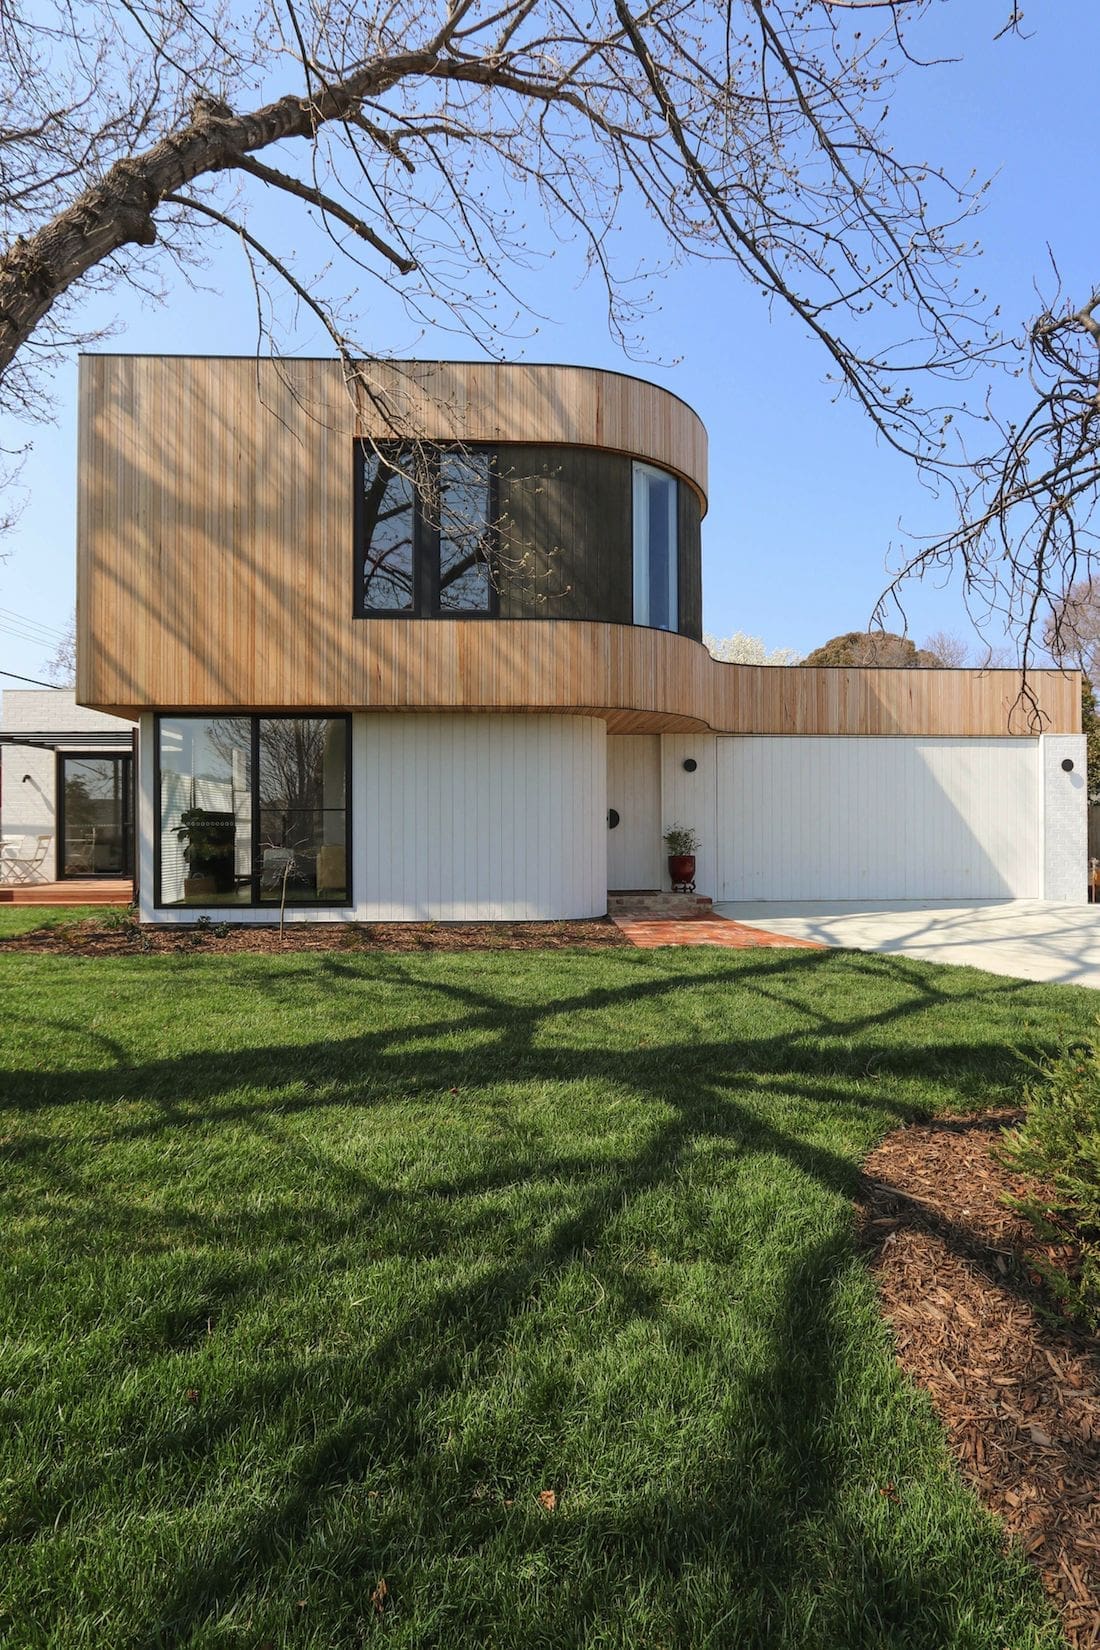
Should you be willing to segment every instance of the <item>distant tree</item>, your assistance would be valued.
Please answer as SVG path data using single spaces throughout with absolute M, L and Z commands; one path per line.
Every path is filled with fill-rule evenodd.
M 1082 730 L 1087 740 L 1087 788 L 1089 801 L 1100 801 L 1100 716 L 1097 711 L 1095 690 L 1089 676 L 1082 676 Z
M 811 666 L 873 666 L 897 668 L 925 668 L 939 666 L 940 660 L 931 653 L 917 648 L 909 638 L 885 631 L 852 631 L 833 638 L 806 656 L 804 663 Z
M 727 637 L 719 638 L 704 633 L 703 642 L 713 657 L 721 662 L 778 666 L 788 666 L 798 664 L 803 656 L 794 649 L 781 647 L 769 650 L 763 639 L 738 631 Z
M 968 663 L 969 648 L 965 639 L 951 632 L 941 630 L 932 633 L 925 639 L 923 651 L 935 660 L 939 666 L 947 668 L 961 668 Z
M 1044 626 L 1043 644 L 1055 660 L 1083 671 L 1094 684 L 1100 677 L 1100 582 L 1087 577 L 1071 584 L 1064 598 L 1049 616 Z
M 75 614 L 70 617 L 63 636 L 49 659 L 44 664 L 44 671 L 49 680 L 59 687 L 74 687 L 76 678 L 76 632 Z

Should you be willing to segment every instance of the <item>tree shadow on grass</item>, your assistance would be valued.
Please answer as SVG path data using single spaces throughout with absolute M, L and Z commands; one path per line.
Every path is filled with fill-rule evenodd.
M 219 1256 L 205 1295 L 232 1358 L 234 1315 L 259 1295 L 270 1310 L 311 1266 L 368 1267 L 431 1258 L 437 1273 L 344 1349 L 251 1356 L 168 1428 L 142 1424 L 134 1406 L 105 1464 L 66 1458 L 7 1527 L 24 1541 L 102 1522 L 106 1488 L 216 1486 L 245 1429 L 259 1491 L 215 1509 L 200 1532 L 182 1522 L 156 1575 L 105 1614 L 104 1646 L 359 1645 L 377 1630 L 393 1642 L 426 1646 L 799 1646 L 1022 1647 L 1040 1643 L 1036 1596 L 998 1555 L 996 1537 L 945 1472 L 933 1426 L 914 1412 L 875 1337 L 868 1292 L 857 1280 L 847 1203 L 858 1187 L 858 1157 L 775 1123 L 761 1107 L 759 1076 L 782 1071 L 785 1094 L 805 1093 L 881 1118 L 916 1114 L 912 1103 L 865 1090 L 869 1059 L 880 1080 L 910 1079 L 946 1061 L 988 1081 L 1005 1052 L 990 1042 L 917 1049 L 851 1040 L 905 1021 L 935 1003 L 921 975 L 900 976 L 911 995 L 883 1010 L 830 1020 L 808 1009 L 814 1043 L 797 1034 L 603 1050 L 539 1042 L 547 1018 L 627 1007 L 643 990 L 655 1001 L 714 977 L 695 970 L 534 1004 L 499 1004 L 485 987 L 434 982 L 458 1016 L 346 1037 L 338 1043 L 188 1053 L 124 1068 L 126 1094 L 153 1097 L 161 1114 L 111 1127 L 120 1071 L 24 1074 L 8 1104 L 42 1120 L 78 1096 L 105 1109 L 100 1142 L 202 1143 L 230 1124 L 294 1152 L 297 1124 L 339 1108 L 373 1107 L 395 1092 L 448 1099 L 456 1052 L 422 1046 L 434 1036 L 489 1031 L 495 1040 L 471 1056 L 470 1080 L 621 1085 L 653 1108 L 644 1139 L 594 1158 L 508 1142 L 500 1160 L 404 1188 L 382 1183 L 311 1143 L 318 1174 L 335 1177 L 341 1204 L 295 1197 L 293 1210 L 237 1207 L 233 1218 L 110 1192 L 44 1146 L 24 1161 L 32 1182 L 56 1203 L 50 1238 L 59 1262 L 86 1249 L 94 1226 L 106 1248 L 178 1242 Z M 656 1199 L 686 1196 L 701 1147 L 730 1153 L 741 1171 L 778 1163 L 777 1198 L 801 1191 L 809 1214 L 742 1323 L 729 1303 L 742 1286 L 742 1260 L 714 1229 L 690 1240 L 698 1276 L 681 1276 L 683 1254 L 630 1259 L 622 1236 Z M 560 1206 L 537 1224 L 513 1209 L 505 1239 L 478 1225 L 494 1212 L 465 1206 L 517 1187 L 543 1210 L 548 1186 Z M 144 1351 L 160 1380 L 175 1353 L 188 1380 L 188 1336 L 170 1313 L 165 1338 Z M 790 961 L 770 958 L 738 972 L 739 987 L 771 989 Z M 304 1061 L 313 1072 L 311 1093 L 287 1096 L 287 1079 Z M 243 1073 L 272 1100 L 231 1097 Z M 538 1325 L 561 1340 L 560 1359 L 546 1358 Z M 379 1576 L 388 1578 L 385 1604 L 370 1600 Z M 559 1498 L 551 1513 L 537 1499 L 547 1487 Z M 821 1036 L 833 1039 L 823 1080 Z

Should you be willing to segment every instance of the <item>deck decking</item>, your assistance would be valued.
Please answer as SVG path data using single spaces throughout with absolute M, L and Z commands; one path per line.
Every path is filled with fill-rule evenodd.
M 0 884 L 0 905 L 42 906 L 107 905 L 128 906 L 133 900 L 133 882 L 128 879 L 85 878 L 27 884 Z

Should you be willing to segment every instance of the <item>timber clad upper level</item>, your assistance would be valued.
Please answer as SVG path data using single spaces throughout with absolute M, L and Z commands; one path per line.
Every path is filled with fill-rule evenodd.
M 604 716 L 612 729 L 711 728 L 734 732 L 1006 734 L 1019 683 L 1013 672 L 770 669 L 716 664 L 700 645 L 699 520 L 706 503 L 706 434 L 697 416 L 680 399 L 637 379 L 583 368 L 424 362 L 371 367 L 371 379 L 350 381 L 338 361 L 89 356 L 81 359 L 78 558 L 78 700 L 126 716 L 147 709 L 556 709 Z M 535 568 L 549 599 L 535 610 L 517 587 L 502 586 L 495 619 L 355 617 L 355 442 L 397 442 L 414 435 L 438 442 L 523 448 L 526 463 L 512 466 L 510 515 L 532 532 L 547 527 L 567 568 Z M 679 634 L 635 626 L 623 548 L 630 540 L 628 477 L 633 459 L 679 478 Z M 1039 671 L 1030 677 L 1052 732 L 1079 730 L 1077 677 Z M 1011 731 L 1028 731 L 1018 712 Z

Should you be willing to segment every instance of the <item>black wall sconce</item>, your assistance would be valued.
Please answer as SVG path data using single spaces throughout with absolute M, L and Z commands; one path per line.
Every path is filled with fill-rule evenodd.
M 1064 772 L 1072 772 L 1074 768 L 1074 764 L 1073 760 L 1069 758 L 1062 759 L 1061 766 Z
M 615 829 L 620 823 L 620 815 L 616 809 L 610 808 L 608 811 L 608 828 L 611 830 Z
M 683 770 L 689 773 L 695 772 L 698 765 L 696 759 L 689 757 L 682 762 Z

